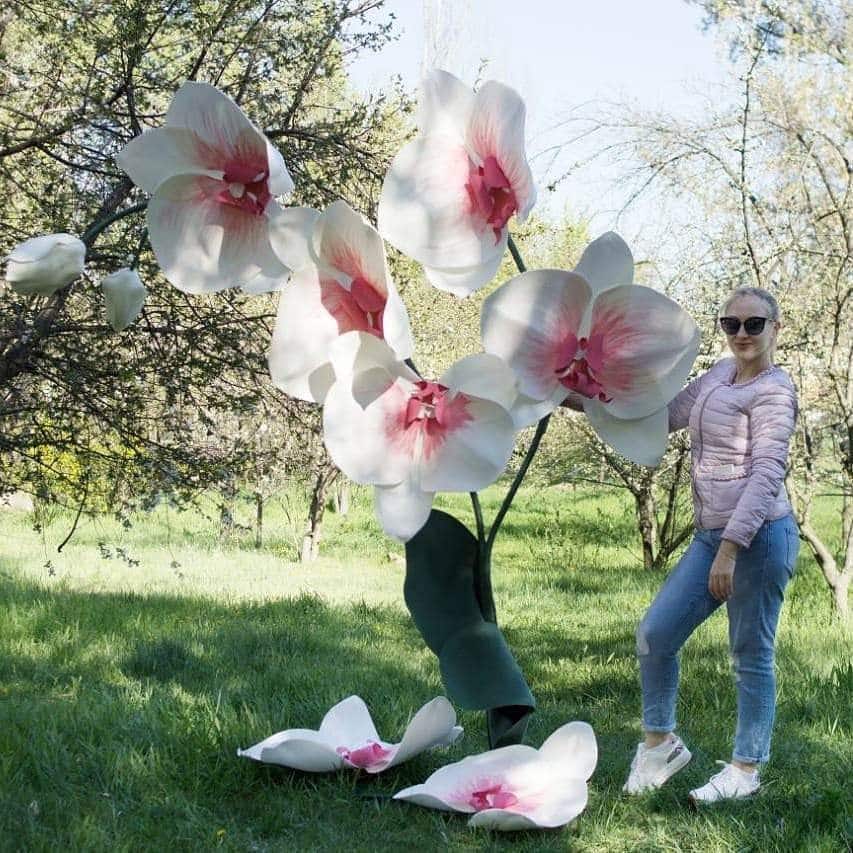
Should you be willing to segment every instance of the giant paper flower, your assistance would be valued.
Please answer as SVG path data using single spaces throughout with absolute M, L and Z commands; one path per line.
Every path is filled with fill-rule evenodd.
M 375 485 L 376 513 L 385 532 L 406 542 L 426 523 L 436 491 L 474 492 L 493 482 L 504 469 L 513 448 L 515 429 L 509 410 L 516 396 L 515 379 L 508 367 L 489 354 L 472 355 L 456 363 L 437 381 L 424 380 L 397 359 L 393 351 L 377 337 L 358 331 L 338 337 L 330 349 L 336 380 L 326 396 L 324 411 L 324 440 L 334 463 L 355 482 Z
M 449 701 L 443 697 L 436 697 L 421 708 L 412 718 L 400 743 L 389 743 L 380 739 L 366 704 L 359 696 L 351 696 L 332 707 L 323 718 L 319 730 L 291 729 L 277 733 L 245 750 L 238 749 L 236 754 L 262 762 L 280 765 L 310 772 L 328 772 L 346 767 L 361 769 L 374 774 L 399 764 L 430 748 L 451 745 L 462 733 L 462 728 L 456 725 L 456 715 Z
M 269 357 L 270 371 L 275 384 L 291 396 L 322 403 L 334 377 L 329 360 L 329 347 L 336 337 L 350 331 L 363 331 L 386 341 L 401 361 L 412 354 L 412 343 L 407 312 L 388 270 L 383 243 L 376 230 L 343 200 L 329 206 L 315 224 L 311 245 L 315 262 L 294 275 L 288 287 L 282 292 Z
M 281 288 L 293 270 L 301 268 L 308 260 L 307 237 L 317 213 L 309 208 L 282 209 L 273 197 L 290 193 L 294 186 L 282 157 L 230 98 L 208 84 L 187 82 L 177 92 L 171 104 L 163 127 L 149 130 L 131 140 L 119 154 L 116 161 L 140 187 L 152 195 L 147 212 L 147 223 L 152 247 L 166 278 L 180 290 L 193 293 L 209 292 L 239 286 L 252 294 Z
M 588 802 L 587 782 L 597 764 L 597 745 L 593 729 L 584 722 L 571 722 L 558 729 L 537 749 L 523 745 L 513 745 L 466 758 L 437 770 L 422 784 L 409 787 L 395 794 L 394 798 L 432 808 L 473 814 L 468 825 L 506 831 L 558 827 L 567 824 L 582 812 Z
M 7 257 L 5 278 L 16 292 L 23 295 L 49 295 L 70 283 L 82 273 L 86 254 L 86 246 L 75 236 L 64 232 L 31 238 L 15 246 Z
M 385 178 L 379 204 L 379 232 L 393 245 L 422 264 L 430 281 L 437 287 L 465 297 L 494 277 L 508 242 L 507 222 L 514 213 L 523 222 L 534 204 L 536 195 L 524 148 L 525 105 L 517 93 L 509 87 L 494 81 L 487 82 L 475 93 L 452 74 L 436 70 L 424 79 L 419 105 L 418 136 L 397 154 Z
M 593 428 L 602 439 L 638 464 L 656 465 L 665 450 L 667 437 L 667 404 L 682 387 L 697 353 L 699 331 L 691 318 L 676 302 L 650 288 L 632 284 L 634 263 L 626 243 L 612 231 L 588 245 L 575 272 L 540 270 L 527 272 L 513 278 L 485 300 L 481 320 L 484 349 L 506 360 L 518 376 L 520 393 L 533 401 L 528 408 L 534 417 L 541 417 L 575 391 Z

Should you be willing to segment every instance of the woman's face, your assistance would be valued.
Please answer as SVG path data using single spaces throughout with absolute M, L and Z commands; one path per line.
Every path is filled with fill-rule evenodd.
M 740 327 L 735 335 L 726 335 L 729 348 L 740 366 L 771 364 L 772 349 L 775 344 L 779 323 L 770 319 L 770 306 L 761 298 L 752 295 L 736 296 L 721 316 L 738 318 L 741 322 Z M 762 317 L 767 318 L 762 332 L 757 335 L 748 335 L 742 322 L 752 317 Z

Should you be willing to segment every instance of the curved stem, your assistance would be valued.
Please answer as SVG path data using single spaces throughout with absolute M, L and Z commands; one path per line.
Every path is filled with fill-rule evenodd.
M 88 228 L 81 238 L 82 242 L 88 247 L 92 244 L 97 237 L 113 223 L 129 215 L 140 212 L 146 209 L 148 205 L 148 201 L 143 201 L 112 213 L 101 220 L 96 222 Z
M 478 543 L 482 546 L 485 542 L 485 530 L 481 504 L 480 503 L 478 493 L 474 491 L 469 493 L 471 498 L 476 523 Z
M 527 270 L 526 266 L 514 241 L 513 237 L 509 234 L 508 239 L 508 247 L 519 272 L 526 272 Z
M 503 520 L 534 457 L 540 442 L 549 424 L 551 415 L 549 414 L 540 420 L 533 438 L 520 467 L 505 497 L 490 529 L 485 549 L 485 558 L 490 559 L 492 547 Z

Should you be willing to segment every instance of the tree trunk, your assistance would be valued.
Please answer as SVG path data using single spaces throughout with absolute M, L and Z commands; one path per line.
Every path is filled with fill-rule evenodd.
M 256 492 L 255 495 L 256 515 L 255 534 L 255 548 L 258 549 L 262 548 L 264 498 L 260 492 Z
M 651 479 L 642 484 L 635 497 L 636 509 L 639 529 L 642 541 L 644 569 L 649 570 L 654 568 L 656 564 L 656 509 Z
M 848 598 L 851 576 L 847 574 L 840 574 L 832 590 L 833 596 L 833 603 L 835 607 L 836 615 L 843 621 L 848 621 L 850 617 Z
M 220 508 L 220 528 L 219 533 L 220 541 L 226 541 L 233 535 L 234 529 L 234 509 L 236 497 L 236 489 L 233 477 L 229 477 L 222 486 Z
M 319 556 L 319 547 L 323 517 L 325 512 L 327 491 L 337 475 L 337 469 L 330 466 L 322 466 L 319 471 L 313 486 L 306 529 L 302 542 L 300 554 L 300 562 L 311 562 Z
M 345 516 L 349 513 L 350 501 L 351 485 L 349 480 L 345 478 L 340 478 L 337 483 L 337 487 L 334 491 L 334 500 L 335 512 L 341 516 Z

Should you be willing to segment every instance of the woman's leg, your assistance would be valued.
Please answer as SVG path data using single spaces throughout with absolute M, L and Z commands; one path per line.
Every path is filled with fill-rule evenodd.
M 733 594 L 727 603 L 730 646 L 738 693 L 738 714 L 733 759 L 737 765 L 746 770 L 768 760 L 775 709 L 775 635 L 785 587 L 793 572 L 799 548 L 799 542 L 796 524 L 791 515 L 762 525 L 749 547 L 738 554 L 734 577 Z
M 675 712 L 679 674 L 678 651 L 692 632 L 719 607 L 720 603 L 712 597 L 708 589 L 708 579 L 710 568 L 719 545 L 719 534 L 706 531 L 697 531 L 689 547 L 668 577 L 637 629 L 636 635 L 643 699 L 643 727 L 649 735 L 647 745 L 652 747 L 676 728 Z

